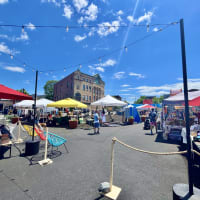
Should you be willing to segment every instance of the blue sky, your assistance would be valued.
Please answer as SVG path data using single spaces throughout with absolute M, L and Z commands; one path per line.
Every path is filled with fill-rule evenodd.
M 0 0 L 0 24 L 30 25 L 29 28 L 25 28 L 23 33 L 22 28 L 4 27 L 0 27 L 0 63 L 1 79 L 0 83 L 12 88 L 17 89 L 25 88 L 30 93 L 34 93 L 34 89 L 35 73 L 32 68 L 40 70 L 38 84 L 38 93 L 43 94 L 43 87 L 47 80 L 59 80 L 79 68 L 79 64 L 81 64 L 81 71 L 91 74 L 99 73 L 102 77 L 106 84 L 104 93 L 114 95 L 119 94 L 125 99 L 131 102 L 142 95 L 160 95 L 168 93 L 170 89 L 177 89 L 182 88 L 182 71 L 179 24 L 173 25 L 162 31 L 157 31 L 165 27 L 160 25 L 147 27 L 146 25 L 160 24 L 166 24 L 180 20 L 180 18 L 184 18 L 186 43 L 186 49 L 189 84 L 189 88 L 200 88 L 200 77 L 199 62 L 200 42 L 199 38 L 200 32 L 199 19 L 200 21 L 200 2 L 197 0 L 190 1 L 186 0 L 167 1 L 153 0 L 77 0 Z M 36 28 L 35 25 L 60 25 L 69 28 L 68 32 L 63 28 Z M 124 46 L 137 40 L 152 33 L 152 36 L 133 45 L 128 47 L 126 52 Z M 111 51 L 122 48 L 122 50 L 110 55 Z M 12 60 L 9 55 L 10 53 L 15 56 Z M 91 29 L 86 26 L 96 26 Z M 146 26 L 134 26 L 136 25 L 144 25 Z M 23 61 L 27 65 L 22 65 Z M 77 26 L 85 26 L 81 28 Z

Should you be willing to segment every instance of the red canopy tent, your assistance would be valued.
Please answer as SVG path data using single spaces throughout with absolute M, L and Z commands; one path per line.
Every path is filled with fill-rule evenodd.
M 1 84 L 0 85 L 0 99 L 5 99 L 20 100 L 32 100 L 32 97 L 23 93 L 17 91 L 7 87 Z

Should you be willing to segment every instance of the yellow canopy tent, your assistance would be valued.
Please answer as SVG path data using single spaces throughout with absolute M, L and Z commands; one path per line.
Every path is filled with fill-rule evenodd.
M 71 100 L 70 101 L 78 104 L 79 105 L 75 107 L 79 108 L 87 108 L 87 105 L 82 103 L 79 101 L 69 98 L 67 98 L 67 100 Z
M 87 105 L 75 100 L 70 98 L 66 98 L 66 99 L 61 100 L 48 104 L 47 103 L 47 107 L 53 107 L 62 108 L 60 107 L 66 108 L 64 107 L 73 108 L 87 108 Z

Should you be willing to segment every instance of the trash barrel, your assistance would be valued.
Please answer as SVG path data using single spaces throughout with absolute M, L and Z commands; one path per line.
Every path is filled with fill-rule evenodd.
M 33 140 L 35 141 L 30 140 L 28 141 L 26 141 L 25 146 L 25 156 L 30 156 L 35 155 L 39 153 L 40 141 L 41 140 Z

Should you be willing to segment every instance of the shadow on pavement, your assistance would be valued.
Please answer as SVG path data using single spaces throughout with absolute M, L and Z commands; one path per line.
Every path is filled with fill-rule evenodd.
M 23 153 L 22 155 L 21 153 L 21 157 L 23 157 L 29 161 L 29 165 L 37 165 L 39 161 L 43 160 L 44 158 L 44 152 L 40 152 L 42 153 L 39 153 L 36 155 L 29 157 L 31 156 L 27 156 Z M 57 150 L 55 150 L 48 152 L 48 153 L 47 157 L 51 159 L 53 159 L 62 155 L 62 152 Z
M 101 194 L 100 196 L 94 199 L 95 200 L 100 200 L 104 198 L 103 194 L 102 196 Z
M 88 133 L 87 135 L 92 136 L 101 134 L 99 133 Z
M 158 132 L 157 135 L 157 136 L 155 140 L 155 142 L 164 143 L 173 144 L 177 144 L 175 145 L 180 144 L 176 141 L 168 140 L 164 140 L 163 137 L 163 133 L 162 132 Z

